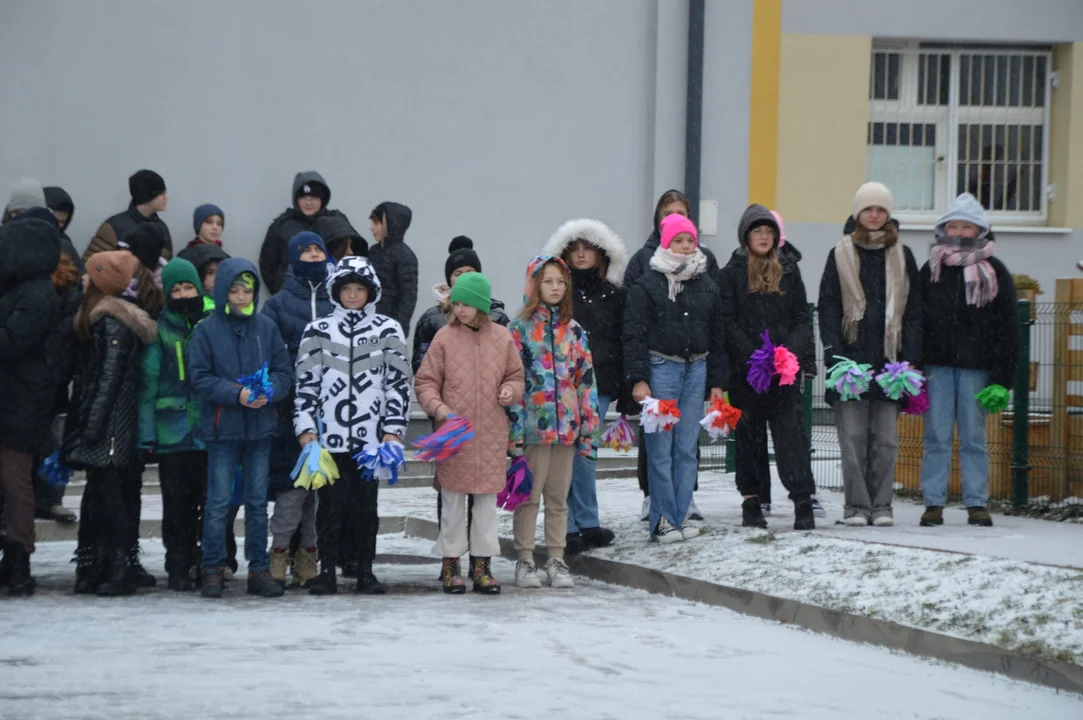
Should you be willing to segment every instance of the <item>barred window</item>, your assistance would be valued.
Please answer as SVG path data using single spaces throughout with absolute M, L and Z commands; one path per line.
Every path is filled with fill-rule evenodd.
M 873 50 L 869 85 L 870 111 L 867 134 L 867 179 L 884 182 L 895 194 L 897 215 L 912 222 L 932 222 L 944 212 L 953 197 L 965 191 L 974 194 L 999 223 L 1041 223 L 1047 218 L 1048 134 L 1051 57 L 1048 51 L 1019 49 L 895 47 L 877 46 Z

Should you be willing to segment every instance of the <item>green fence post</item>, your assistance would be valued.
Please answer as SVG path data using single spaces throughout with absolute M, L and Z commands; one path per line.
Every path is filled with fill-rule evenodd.
M 1028 474 L 1030 469 L 1028 453 L 1029 449 L 1029 401 L 1030 365 L 1031 303 L 1027 300 L 1018 300 L 1018 309 L 1020 328 L 1019 359 L 1014 383 L 1013 402 L 1013 450 L 1012 473 L 1012 505 L 1017 508 L 1023 507 L 1029 503 L 1029 491 Z

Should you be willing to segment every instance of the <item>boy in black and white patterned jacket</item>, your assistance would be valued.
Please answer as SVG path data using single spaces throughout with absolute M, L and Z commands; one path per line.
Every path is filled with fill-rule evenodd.
M 367 259 L 359 257 L 345 257 L 326 282 L 334 309 L 331 315 L 312 321 L 304 330 L 297 355 L 294 427 L 302 446 L 316 438 L 318 426 L 322 427 L 319 439 L 334 458 L 341 476 L 336 483 L 319 489 L 317 519 L 321 573 L 309 592 L 319 595 L 337 593 L 335 571 L 343 506 L 348 496 L 355 496 L 359 511 L 356 532 L 361 546 L 357 592 L 382 595 L 386 590 L 371 572 L 378 529 L 377 500 L 378 481 L 362 479 L 354 455 L 388 440 L 402 441 L 407 429 L 411 372 L 403 330 L 398 322 L 375 311 L 381 296 L 381 284 Z

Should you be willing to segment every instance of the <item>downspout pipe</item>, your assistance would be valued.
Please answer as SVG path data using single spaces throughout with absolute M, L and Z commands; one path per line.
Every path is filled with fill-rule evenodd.
M 701 189 L 702 122 L 703 100 L 703 75 L 705 8 L 705 0 L 689 0 L 686 107 L 684 193 L 689 198 L 691 219 L 698 227 L 698 218 Z

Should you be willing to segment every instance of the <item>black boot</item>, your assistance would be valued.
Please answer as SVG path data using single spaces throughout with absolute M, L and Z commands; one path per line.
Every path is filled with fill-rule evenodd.
M 583 552 L 587 548 L 583 536 L 578 532 L 566 534 L 565 556 L 573 556 Z
M 5 557 L 11 556 L 10 564 L 11 570 L 8 592 L 10 596 L 28 596 L 32 595 L 36 586 L 36 582 L 30 575 L 30 567 L 29 554 L 20 542 L 7 541 L 5 549 Z
M 249 571 L 246 589 L 246 593 L 252 595 L 257 595 L 266 598 L 270 598 L 281 597 L 284 593 L 284 586 L 272 577 L 268 571 L 255 572 Z
M 587 549 L 607 547 L 615 540 L 615 533 L 607 528 L 602 527 L 582 528 L 580 534 Z
M 812 504 L 810 497 L 794 499 L 795 513 L 794 530 L 811 530 L 815 529 L 815 522 Z
M 75 560 L 76 566 L 76 581 L 74 589 L 75 594 L 93 594 L 97 592 L 100 567 L 96 561 L 94 551 L 90 548 L 77 548 Z
M 0 587 L 10 584 L 12 569 L 12 556 L 6 549 L 0 560 Z
M 156 579 L 143 567 L 139 559 L 139 548 L 138 543 L 131 550 L 128 562 L 129 576 L 129 584 L 134 587 L 139 588 L 151 588 L 156 586 Z
M 217 599 L 223 596 L 224 585 L 223 572 L 221 568 L 206 568 L 202 569 L 202 588 L 201 593 L 203 598 L 212 598 Z
M 332 562 L 321 562 L 321 572 L 309 587 L 309 594 L 320 596 L 337 594 L 336 565 Z
M 767 528 L 767 522 L 763 514 L 759 497 L 755 496 L 744 500 L 742 504 L 742 526 L 749 527 Z
M 194 590 L 194 584 L 191 578 L 191 572 L 190 561 L 186 556 L 178 554 L 173 560 L 168 572 L 168 580 L 167 585 L 170 590 L 181 592 L 189 592 Z
M 355 592 L 359 594 L 378 595 L 383 595 L 387 592 L 386 588 L 376 577 L 371 570 L 362 568 L 358 573 L 358 580 Z
M 108 572 L 99 586 L 97 592 L 98 596 L 108 596 L 112 597 L 126 595 L 133 592 L 134 588 L 130 582 L 129 552 L 118 548 L 109 554 Z

